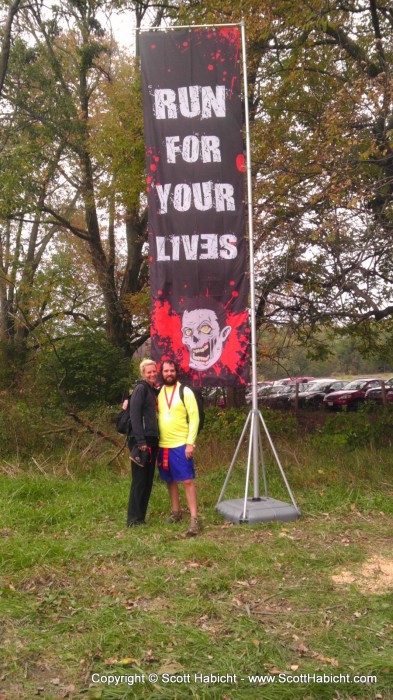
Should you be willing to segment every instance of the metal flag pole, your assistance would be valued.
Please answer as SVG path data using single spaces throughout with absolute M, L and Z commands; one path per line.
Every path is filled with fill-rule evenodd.
M 248 87 L 245 29 L 245 24 L 243 19 L 240 24 L 241 30 L 244 93 L 246 148 L 246 164 L 248 208 L 250 293 L 251 358 L 252 376 L 252 408 L 249 413 L 216 506 L 217 511 L 227 520 L 237 523 L 253 523 L 265 521 L 280 520 L 286 521 L 293 520 L 299 517 L 300 513 L 285 475 L 284 471 L 262 415 L 258 408 L 257 383 L 257 346 L 255 290 L 254 243 L 252 195 L 252 184 Z M 290 497 L 292 505 L 267 496 L 267 482 L 261 435 L 260 424 L 262 426 Z M 242 442 L 245 436 L 250 423 L 248 454 L 245 491 L 244 499 L 222 500 Z M 261 464 L 265 495 L 260 498 L 259 491 L 259 457 Z M 253 465 L 253 499 L 248 498 L 249 485 L 251 466 L 251 460 Z

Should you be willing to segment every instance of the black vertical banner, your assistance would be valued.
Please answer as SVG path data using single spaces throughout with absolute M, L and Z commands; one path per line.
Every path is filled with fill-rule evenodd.
M 146 154 L 150 274 L 151 284 L 151 325 L 152 357 L 158 361 L 171 357 L 179 364 L 181 376 L 197 386 L 239 386 L 248 383 L 249 366 L 248 285 L 246 259 L 244 187 L 244 168 L 240 64 L 240 29 L 230 26 L 218 28 L 194 28 L 142 32 L 140 38 Z

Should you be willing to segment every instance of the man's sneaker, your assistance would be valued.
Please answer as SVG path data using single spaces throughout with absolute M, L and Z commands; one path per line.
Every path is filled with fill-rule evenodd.
M 182 521 L 182 513 L 181 511 L 175 512 L 177 511 L 172 511 L 170 515 L 167 520 L 167 522 L 172 524 L 174 523 L 178 523 Z
M 199 531 L 199 526 L 198 519 L 195 517 L 191 517 L 190 522 L 189 528 L 185 535 L 188 537 L 193 537 L 198 535 Z

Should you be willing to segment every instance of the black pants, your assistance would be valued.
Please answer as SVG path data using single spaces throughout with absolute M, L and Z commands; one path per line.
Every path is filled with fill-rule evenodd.
M 146 443 L 149 448 L 149 457 L 144 467 L 140 467 L 131 460 L 131 468 L 132 480 L 128 506 L 127 523 L 128 525 L 134 522 L 144 522 L 152 489 L 154 476 L 155 467 L 158 450 L 158 438 L 150 437 L 146 437 Z M 136 443 L 131 440 L 130 447 Z

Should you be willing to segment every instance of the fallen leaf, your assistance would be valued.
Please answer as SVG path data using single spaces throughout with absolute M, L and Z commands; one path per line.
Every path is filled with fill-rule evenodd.
M 183 668 L 180 664 L 175 661 L 170 660 L 166 662 L 158 669 L 157 674 L 161 676 L 165 673 L 169 675 L 174 675 L 182 673 L 184 669 Z
M 118 664 L 121 665 L 130 665 L 136 663 L 137 663 L 136 659 L 132 657 L 126 657 L 118 661 Z
M 232 598 L 232 602 L 236 604 L 239 608 L 240 607 L 243 605 L 242 601 L 238 598 L 234 598 L 236 597 Z

